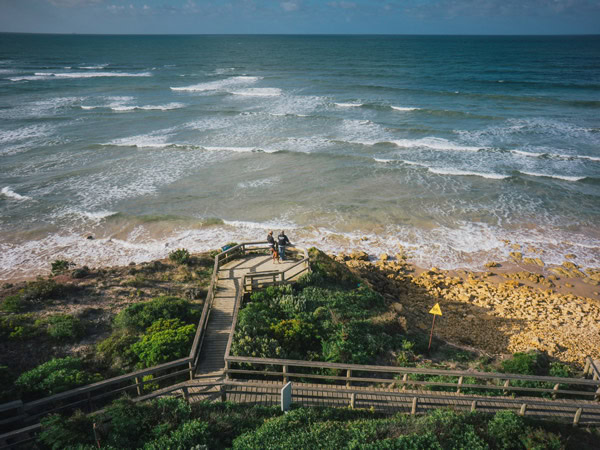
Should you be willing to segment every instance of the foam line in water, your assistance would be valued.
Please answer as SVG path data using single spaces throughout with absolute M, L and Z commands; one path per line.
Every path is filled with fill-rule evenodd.
M 535 177 L 544 177 L 557 179 L 567 181 L 571 181 L 573 182 L 582 180 L 588 177 L 583 176 L 581 177 L 573 176 L 569 176 L 549 174 L 539 173 L 534 172 L 518 171 L 522 174 Z
M 508 175 L 504 175 L 493 173 L 485 173 L 468 171 L 453 169 L 437 168 L 433 168 L 429 167 L 428 171 L 432 173 L 441 175 L 462 176 L 476 176 L 491 179 L 502 180 L 510 177 Z
M 176 91 L 200 92 L 211 91 L 218 91 L 233 86 L 243 84 L 248 84 L 255 83 L 263 77 L 249 76 L 237 76 L 221 80 L 202 83 L 194 85 L 181 87 L 170 87 L 171 90 Z
M 364 105 L 361 103 L 345 103 L 338 102 L 334 103 L 334 105 L 340 107 L 345 108 L 360 107 Z
M 276 97 L 281 95 L 282 93 L 281 89 L 277 88 L 249 88 L 247 89 L 233 91 L 230 93 L 234 95 L 245 96 L 270 97 Z
M 5 186 L 0 192 L 2 194 L 6 197 L 9 198 L 16 200 L 21 201 L 31 200 L 31 197 L 21 195 L 13 191 L 10 187 L 11 186 Z
M 153 75 L 148 72 L 137 73 L 115 72 L 66 72 L 62 73 L 44 72 L 39 72 L 31 76 L 12 77 L 8 80 L 15 81 L 33 81 L 40 80 L 63 79 L 91 78 L 104 77 L 149 77 Z
M 424 148 L 441 151 L 462 151 L 477 152 L 480 150 L 485 149 L 485 147 L 468 146 L 457 144 L 443 138 L 431 137 L 425 137 L 427 138 L 415 139 L 406 139 L 390 141 L 399 147 L 404 148 Z
M 418 110 L 421 108 L 411 107 L 404 107 L 394 106 L 390 106 L 390 108 L 397 111 L 402 111 L 407 112 L 411 111 Z

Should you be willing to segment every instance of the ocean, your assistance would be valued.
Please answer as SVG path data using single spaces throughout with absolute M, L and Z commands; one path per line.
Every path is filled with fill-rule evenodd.
M 507 260 L 512 243 L 521 243 L 524 256 L 540 256 L 548 264 L 560 264 L 570 252 L 581 266 L 600 266 L 600 36 L 556 37 L 399 36 L 108 36 L 0 34 L 0 280 L 48 272 L 50 262 L 59 258 L 93 266 L 144 261 L 162 257 L 178 247 L 201 252 L 234 241 L 264 240 L 269 229 L 285 229 L 292 243 L 337 252 L 360 248 L 375 257 L 384 252 L 395 254 L 401 244 L 413 263 L 426 267 L 482 269 L 487 260 Z

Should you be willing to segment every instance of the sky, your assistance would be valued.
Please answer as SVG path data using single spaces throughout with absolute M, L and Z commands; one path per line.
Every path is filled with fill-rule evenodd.
M 135 34 L 600 34 L 600 0 L 332 0 L 74 0 L 0 0 L 0 32 Z

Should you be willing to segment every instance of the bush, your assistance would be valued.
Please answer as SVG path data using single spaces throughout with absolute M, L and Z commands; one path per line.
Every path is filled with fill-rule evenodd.
M 24 307 L 23 301 L 20 295 L 12 295 L 6 297 L 3 299 L 1 307 L 3 311 L 14 313 L 20 312 Z
M 25 288 L 20 291 L 21 297 L 24 301 L 31 302 L 38 302 L 50 299 L 54 299 L 61 295 L 66 291 L 66 287 L 52 279 L 48 279 L 38 278 L 37 280 L 26 284 Z
M 55 315 L 47 319 L 48 327 L 47 332 L 54 339 L 63 341 L 74 340 L 82 337 L 84 333 L 84 327 L 80 320 L 70 315 Z
M 511 411 L 498 411 L 488 425 L 488 433 L 496 443 L 499 448 L 521 448 L 522 446 L 520 439 L 525 428 L 525 425 L 522 418 Z
M 508 373 L 528 375 L 544 375 L 548 373 L 548 361 L 545 355 L 536 351 L 531 351 L 526 353 L 520 352 L 515 354 L 509 359 L 502 361 L 501 366 L 503 372 Z
M 176 359 L 182 358 L 188 354 L 190 350 L 190 346 L 195 334 L 195 325 L 184 325 L 179 319 L 159 319 L 148 328 L 146 334 L 136 343 L 131 346 L 131 350 L 138 358 L 145 367 L 149 367 Z
M 42 419 L 41 423 L 42 428 L 37 441 L 54 450 L 61 450 L 70 447 L 85 445 L 95 445 L 93 430 L 93 420 L 81 411 L 78 411 L 68 419 L 58 414 L 53 414 Z
M 169 259 L 177 264 L 181 265 L 189 263 L 191 258 L 190 253 L 185 249 L 178 249 L 169 253 Z
M 100 381 L 103 378 L 98 374 L 92 374 L 84 370 L 84 364 L 80 359 L 72 357 L 67 357 L 60 359 L 53 359 L 35 368 L 20 375 L 15 382 L 16 386 L 22 389 L 23 392 L 29 394 L 36 394 L 51 395 L 71 389 L 78 386 Z
M 66 260 L 56 260 L 51 263 L 51 271 L 52 275 L 58 275 L 63 273 L 67 271 L 70 267 L 75 265 L 75 264 Z
M 353 321 L 348 323 L 338 325 L 334 334 L 330 336 L 328 340 L 323 343 L 323 356 L 326 361 L 345 363 L 362 364 L 367 364 L 374 359 L 373 357 L 389 349 L 392 342 L 392 338 L 382 331 L 380 327 L 367 321 Z
M 110 364 L 117 367 L 127 367 L 133 365 L 138 361 L 137 357 L 130 348 L 137 340 L 136 335 L 126 330 L 118 330 L 112 333 L 109 337 L 97 344 L 96 348 L 101 358 Z
M 11 315 L 0 317 L 0 337 L 4 339 L 30 339 L 40 334 L 41 330 L 36 320 L 34 322 L 32 314 L 11 314 Z
M 175 297 L 166 296 L 162 296 L 147 302 L 137 303 L 129 306 L 118 314 L 115 318 L 115 324 L 117 327 L 126 328 L 133 330 L 143 331 L 159 319 L 179 319 L 187 323 L 195 323 L 198 319 L 198 313 L 192 308 L 192 304 L 186 300 Z
M 210 436 L 208 425 L 197 420 L 193 420 L 183 424 L 168 435 L 164 435 L 153 441 L 144 444 L 144 450 L 182 449 L 198 448 L 199 446 L 209 444 Z
M 191 408 L 186 402 L 180 399 L 165 397 L 142 403 L 135 403 L 131 400 L 125 398 L 115 401 L 106 410 L 105 417 L 110 420 L 110 433 L 103 438 L 103 443 L 118 448 L 142 448 L 145 442 L 152 441 L 168 435 L 190 419 Z M 178 435 L 183 439 L 185 435 L 183 429 Z

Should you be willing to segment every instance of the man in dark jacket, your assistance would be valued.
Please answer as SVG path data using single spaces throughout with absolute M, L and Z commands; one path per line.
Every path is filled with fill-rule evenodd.
M 286 260 L 285 259 L 285 249 L 287 245 L 291 245 L 291 244 L 287 236 L 286 236 L 284 231 L 282 230 L 278 236 L 278 243 L 279 255 L 282 261 Z

